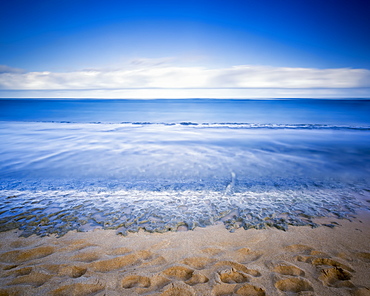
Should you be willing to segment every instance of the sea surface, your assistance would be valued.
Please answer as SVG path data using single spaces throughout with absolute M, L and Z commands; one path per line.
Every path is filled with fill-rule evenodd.
M 175 231 L 223 223 L 227 229 L 276 227 L 285 231 L 289 225 L 310 225 L 316 228 L 315 217 L 351 219 L 359 209 L 370 209 L 370 100 L 216 100 L 208 99 L 168 100 L 2 100 L 0 104 L 0 231 L 19 228 L 25 237 L 32 234 L 47 235 L 53 232 L 60 236 L 71 230 L 85 231 L 97 228 L 115 229 L 121 234 L 143 230 L 151 232 Z M 336 222 L 325 225 L 333 228 Z

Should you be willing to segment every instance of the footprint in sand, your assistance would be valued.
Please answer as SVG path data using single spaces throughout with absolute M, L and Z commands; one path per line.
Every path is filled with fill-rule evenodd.
M 280 262 L 280 263 L 275 264 L 274 269 L 273 267 L 272 271 L 278 273 L 282 275 L 297 276 L 305 276 L 305 272 L 301 269 L 296 266 L 284 262 Z
M 337 288 L 344 287 L 354 287 L 354 286 L 350 281 L 352 275 L 348 272 L 339 267 L 334 267 L 332 268 L 325 268 L 320 271 L 320 275 L 319 278 L 323 283 L 324 285 Z
M 29 272 L 31 273 L 25 275 L 21 275 L 12 280 L 9 284 L 12 285 L 23 285 L 21 284 L 29 285 L 34 287 L 38 287 L 43 285 L 44 284 L 52 278 L 52 275 L 44 273 L 38 272 Z
M 145 276 L 135 275 L 129 275 L 122 279 L 122 287 L 126 289 L 128 289 L 136 287 L 146 288 L 150 287 L 151 283 L 150 278 Z
M 126 266 L 131 266 L 140 263 L 140 259 L 134 254 L 130 254 L 130 255 L 123 256 L 102 260 L 96 261 L 89 264 L 89 268 L 93 269 L 94 271 L 103 272 L 109 272 L 111 271 L 120 269 Z
M 298 256 L 294 258 L 297 259 L 295 260 L 302 262 L 309 263 L 315 266 L 331 266 L 345 269 L 351 272 L 355 271 L 349 266 L 332 259 L 328 258 L 319 258 L 312 256 Z
M 248 263 L 258 260 L 262 255 L 262 253 L 256 252 L 251 250 L 251 249 L 244 247 L 245 248 L 241 248 L 235 251 L 236 259 L 239 262 L 245 263 L 249 262 Z
M 96 245 L 91 243 L 88 241 L 84 239 L 79 239 L 75 240 L 65 241 L 63 245 L 67 251 L 78 251 L 87 248 L 92 247 L 96 247 Z
M 214 259 L 209 258 L 205 257 L 191 257 L 183 260 L 182 263 L 191 267 L 195 269 L 204 269 L 213 264 L 216 260 Z
M 254 277 L 258 277 L 261 276 L 260 272 L 259 272 L 256 270 L 250 269 L 243 265 L 239 263 L 232 261 L 220 261 L 215 264 L 214 264 L 213 268 L 225 267 L 223 268 L 228 269 L 234 268 L 236 271 L 240 271 L 246 274 L 250 275 Z
M 88 263 L 91 262 L 96 261 L 101 258 L 102 254 L 102 252 L 98 249 L 94 247 L 90 247 L 86 249 L 85 249 L 82 251 L 80 251 L 75 255 L 71 257 L 71 260 L 76 261 L 84 262 Z
M 246 284 L 239 288 L 234 292 L 238 295 L 247 296 L 264 296 L 266 295 L 265 290 L 259 287 L 249 284 Z
M 170 283 L 172 281 L 167 278 L 159 274 L 156 274 L 150 277 L 145 276 L 137 274 L 126 275 L 121 281 L 121 284 L 122 288 L 130 290 L 132 289 L 132 294 L 136 293 L 140 294 L 145 293 L 143 294 L 149 293 L 153 291 L 158 291 Z
M 141 267 L 149 266 L 153 267 L 154 266 L 159 266 L 163 265 L 167 263 L 166 259 L 162 256 L 158 255 L 154 255 L 147 259 L 146 260 L 146 261 L 142 263 Z
M 184 266 L 175 266 L 168 268 L 162 272 L 162 274 L 172 279 L 177 280 L 185 281 L 190 279 L 192 276 L 194 272 L 194 270 Z
M 348 271 L 353 272 L 354 270 L 350 267 L 337 261 L 327 258 L 314 258 L 310 263 L 316 266 L 331 266 L 348 270 Z
M 298 277 L 292 277 L 290 278 L 286 278 L 279 280 L 275 283 L 275 287 L 281 291 L 285 292 L 289 292 L 298 293 L 306 291 L 313 291 L 313 288 L 309 281 L 305 279 Z
M 182 282 L 173 282 L 175 283 L 171 283 L 163 288 L 164 292 L 159 295 L 162 296 L 194 296 L 196 295 L 194 289 L 191 287 Z
M 326 286 L 330 287 L 341 288 L 343 287 L 348 288 L 353 288 L 354 286 L 350 280 L 352 276 L 351 272 L 355 271 L 349 266 L 335 260 L 331 259 L 329 255 L 318 251 L 311 251 L 309 255 L 303 256 L 301 255 L 296 257 L 297 261 L 308 263 L 316 267 L 316 269 L 319 273 L 318 279 Z
M 187 284 L 191 286 L 197 285 L 198 284 L 207 283 L 209 281 L 208 277 L 207 277 L 199 271 L 195 270 L 197 271 L 194 271 L 191 278 L 185 282 Z
M 69 282 L 63 285 L 52 291 L 51 295 L 54 296 L 77 295 L 94 295 L 98 292 L 104 290 L 105 286 L 100 282 L 97 280 L 87 279 L 83 281 L 81 281 Z
M 249 279 L 248 275 L 242 272 L 238 271 L 233 268 L 224 270 L 218 272 L 219 278 L 221 282 L 229 284 L 240 283 L 244 283 L 249 281 Z
M 215 279 L 216 284 L 213 289 L 213 293 L 217 296 L 232 295 L 265 295 L 265 291 L 263 289 L 250 284 L 245 284 L 248 282 L 254 277 L 258 277 L 262 275 L 256 270 L 247 268 L 245 265 L 232 261 L 224 261 L 220 261 L 213 265 L 213 269 L 215 270 Z M 244 286 L 240 286 L 241 283 Z
M 38 247 L 26 250 L 15 250 L 0 254 L 0 261 L 5 262 L 11 263 L 16 262 L 23 262 L 35 259 L 39 259 L 45 257 L 54 253 L 54 247 L 49 246 L 46 246 L 42 247 Z
M 297 256 L 295 259 L 298 261 L 312 264 L 312 265 L 320 267 L 321 266 L 330 266 L 344 269 L 348 271 L 353 272 L 354 270 L 349 266 L 332 259 L 328 258 L 319 258 L 311 256 Z
M 166 286 L 167 285 L 172 281 L 166 277 L 165 277 L 160 274 L 155 274 L 150 278 L 151 282 L 151 287 L 157 290 L 159 290 Z
M 169 268 L 168 268 L 161 273 L 162 275 L 172 281 L 174 280 L 177 281 L 182 281 L 188 285 L 192 286 L 208 282 L 209 280 L 206 276 L 199 271 L 183 266 L 173 266 Z
M 76 266 L 64 265 L 59 267 L 58 274 L 60 276 L 68 276 L 72 278 L 78 278 L 82 276 L 87 272 L 87 268 L 83 266 Z
M 305 274 L 303 270 L 296 266 L 292 264 L 285 262 L 281 261 L 274 264 L 268 263 L 267 266 L 272 265 L 271 270 L 276 273 L 280 275 L 275 283 L 275 287 L 279 290 L 288 293 L 297 293 L 307 295 L 313 295 L 313 289 L 312 285 L 308 280 L 304 278 Z M 285 248 L 294 252 L 307 254 L 312 252 L 312 248 L 302 245 L 293 245 Z
M 150 251 L 142 250 L 134 253 L 125 255 L 97 261 L 91 262 L 88 267 L 96 271 L 101 272 L 108 272 L 120 269 L 127 266 L 132 266 L 141 264 L 145 261 L 153 258 L 153 255 Z
M 222 284 L 215 286 L 212 291 L 214 296 L 229 296 L 233 295 L 250 296 L 265 296 L 266 294 L 265 290 L 264 289 L 254 285 L 250 284 L 243 284 L 242 286 L 238 285 Z

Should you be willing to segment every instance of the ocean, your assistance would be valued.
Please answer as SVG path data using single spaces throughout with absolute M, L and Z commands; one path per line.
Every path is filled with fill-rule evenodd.
M 1 99 L 0 107 L 0 231 L 19 228 L 24 236 L 57 234 L 62 235 L 71 230 L 86 231 L 96 228 L 113 229 L 123 235 L 141 230 L 152 232 L 174 231 L 178 229 L 192 229 L 222 222 L 228 230 L 273 227 L 285 230 L 290 225 L 304 225 L 319 226 L 314 219 L 319 217 L 351 219 L 358 210 L 370 209 L 370 100 L 314 100 L 302 99 L 280 100 L 222 100 L 218 99 L 158 100 L 74 100 Z M 325 225 L 334 228 L 336 222 Z

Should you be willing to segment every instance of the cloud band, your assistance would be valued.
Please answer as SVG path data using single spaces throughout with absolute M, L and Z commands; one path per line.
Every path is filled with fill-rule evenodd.
M 238 89 L 313 89 L 323 88 L 327 89 L 356 88 L 370 88 L 370 71 L 366 69 L 352 69 L 348 68 L 330 69 L 298 68 L 241 65 L 228 68 L 209 69 L 202 67 L 180 67 L 157 65 L 153 66 L 137 65 L 126 69 L 104 70 L 85 70 L 61 73 L 51 72 L 29 72 L 23 73 L 18 69 L 14 70 L 10 67 L 2 66 L 0 73 L 0 90 L 106 90 L 129 89 Z

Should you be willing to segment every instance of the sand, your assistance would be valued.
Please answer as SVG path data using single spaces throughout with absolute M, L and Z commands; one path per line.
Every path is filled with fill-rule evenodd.
M 291 227 L 286 232 L 272 228 L 263 230 L 249 230 L 239 229 L 233 233 L 228 232 L 222 224 L 185 232 L 153 233 L 132 233 L 125 237 L 116 235 L 114 231 L 97 229 L 89 232 L 70 232 L 58 239 L 54 236 L 44 237 L 32 236 L 27 238 L 19 237 L 20 231 L 11 231 L 0 233 L 0 295 L 198 295 L 330 295 L 370 295 L 370 213 L 364 212 L 351 222 L 347 220 L 329 220 L 340 224 L 334 228 L 324 226 L 313 229 L 307 226 Z

